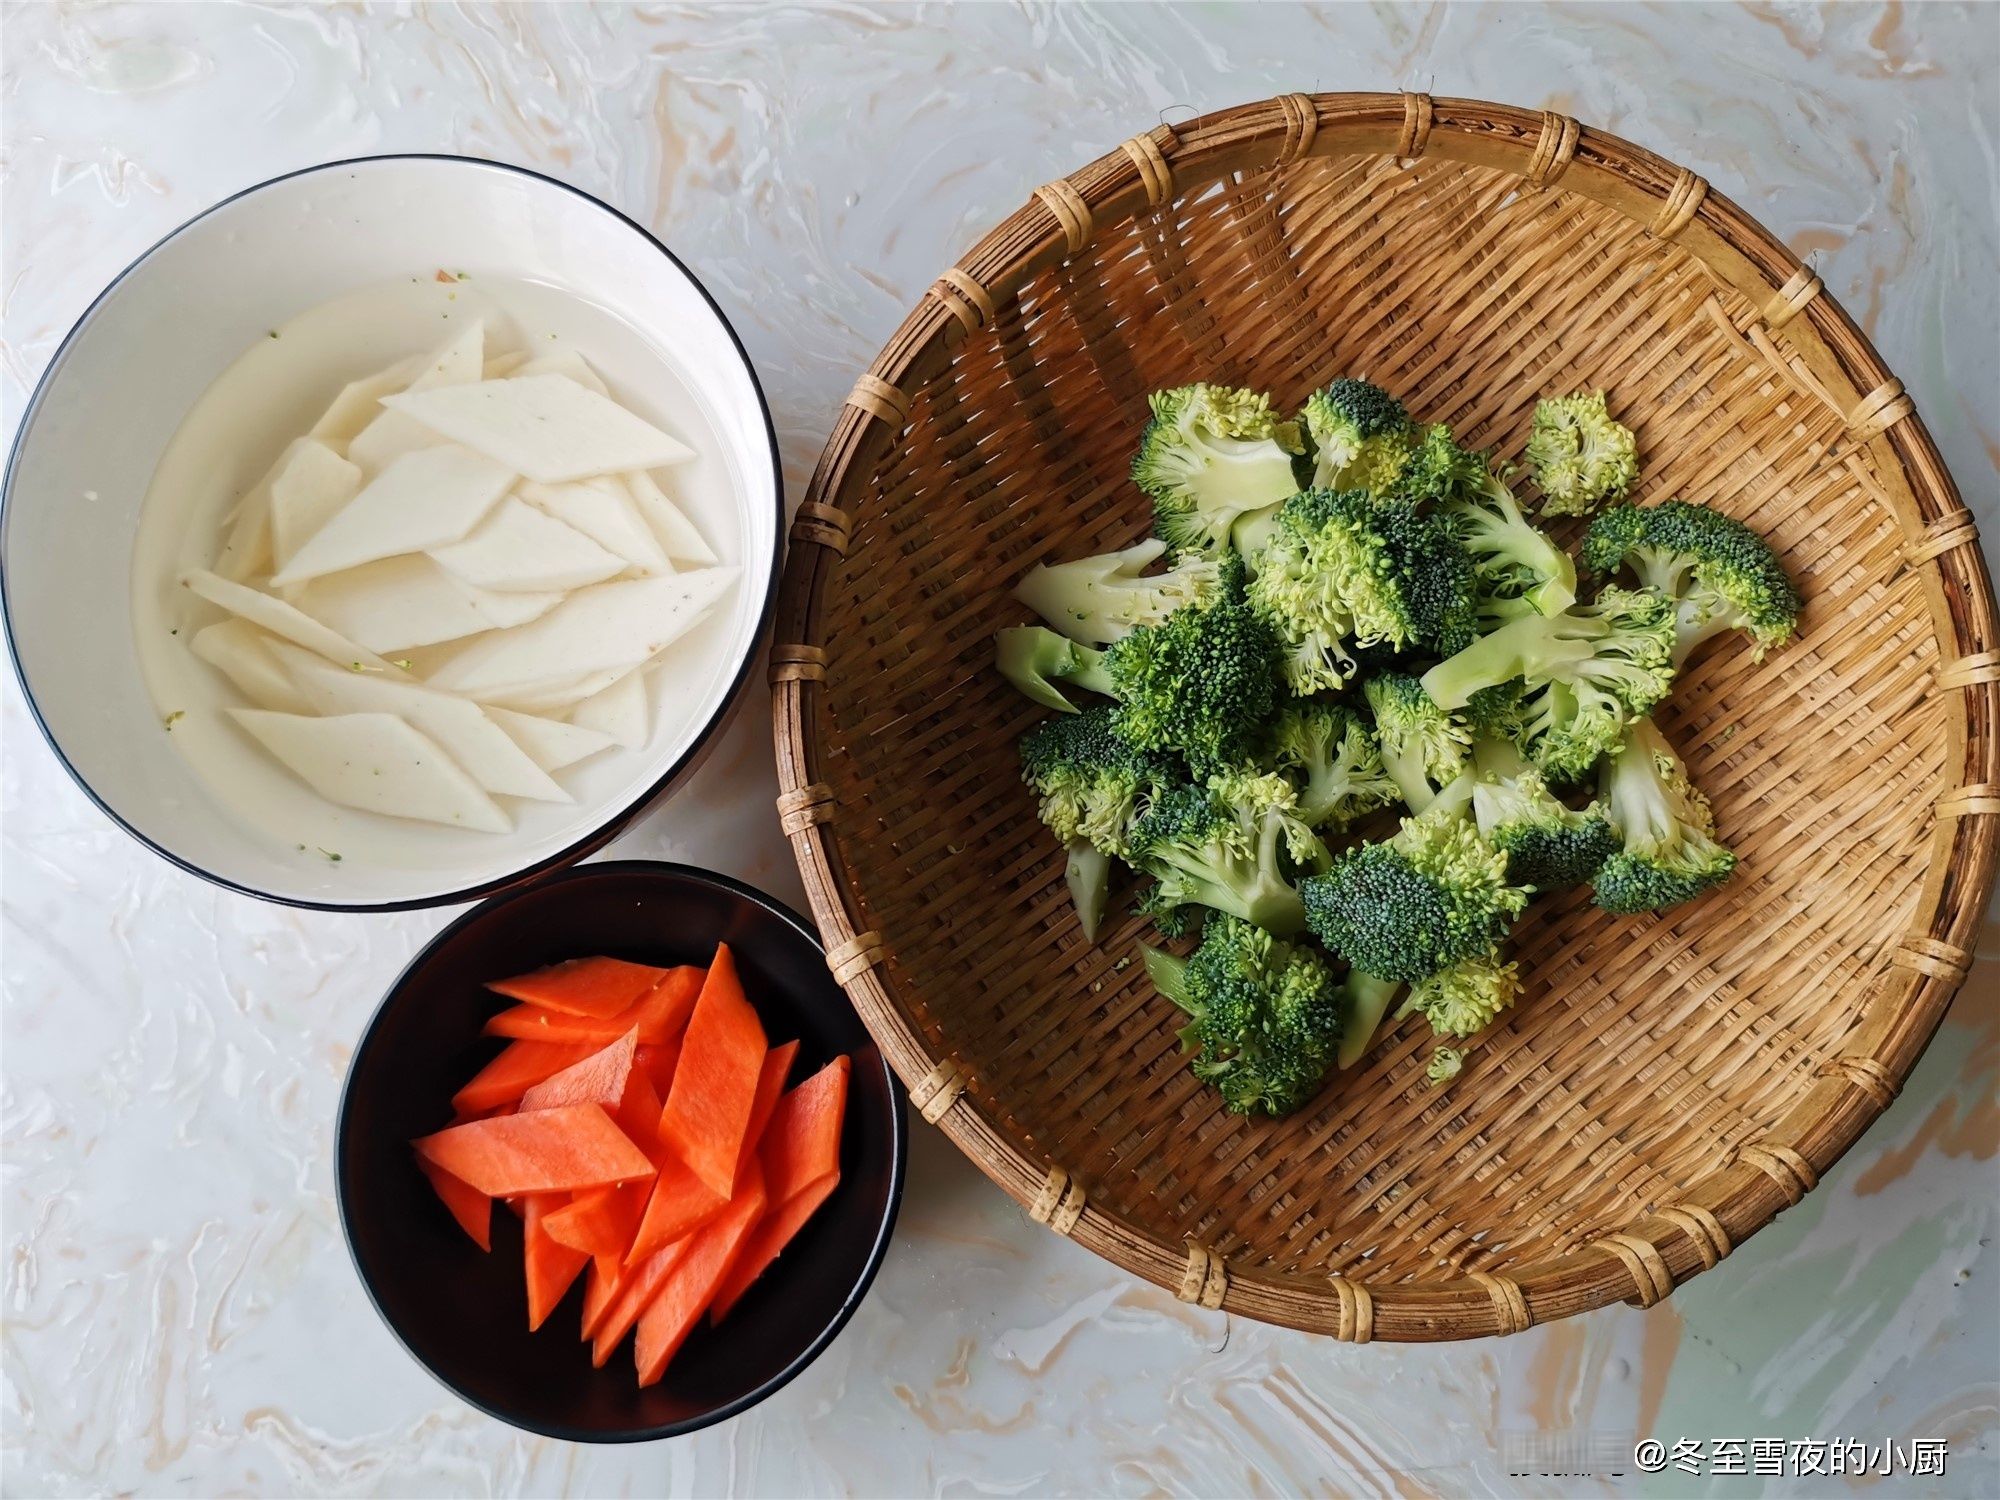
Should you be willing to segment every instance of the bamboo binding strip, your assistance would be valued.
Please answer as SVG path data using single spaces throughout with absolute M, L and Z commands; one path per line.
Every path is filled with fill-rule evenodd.
M 1290 95 L 1135 134 L 1092 163 L 1053 162 L 1016 211 L 940 275 L 855 386 L 795 522 L 770 665 L 784 827 L 833 968 L 910 1089 L 910 1100 L 1036 1220 L 1193 1304 L 1364 1343 L 1499 1335 L 1624 1299 L 1651 1306 L 1799 1200 L 1896 1094 L 1968 966 L 2000 846 L 2000 635 L 1978 535 L 1910 396 L 1809 268 L 1697 173 L 1553 112 L 1410 93 Z M 1609 917 L 1585 901 L 1536 903 L 1515 934 L 1524 998 L 1478 1045 L 1481 1066 L 1433 1091 L 1413 1020 L 1293 1118 L 1231 1117 L 1180 1062 L 1177 1015 L 1129 960 L 1148 927 L 1119 904 L 1094 945 L 1077 931 L 1057 849 L 1019 782 L 1016 739 L 1039 716 L 991 670 L 992 633 L 1026 618 L 1009 591 L 1028 563 L 1127 547 L 1149 532 L 1148 506 L 1126 475 L 1149 389 L 1214 378 L 1267 389 L 1288 409 L 1337 373 L 1366 373 L 1478 445 L 1518 459 L 1533 397 L 1561 387 L 1610 390 L 1639 432 L 1647 491 L 1711 503 L 1775 539 L 1808 600 L 1800 641 L 1754 668 L 1740 639 L 1706 645 L 1661 715 L 1743 865 L 1731 887 L 1658 921 Z M 1873 557 L 1907 571 L 1887 587 Z

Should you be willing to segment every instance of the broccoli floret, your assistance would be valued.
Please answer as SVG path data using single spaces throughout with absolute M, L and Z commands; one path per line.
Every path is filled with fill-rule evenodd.
M 1267 397 L 1254 391 L 1203 383 L 1153 393 L 1149 399 L 1152 413 L 1131 470 L 1133 479 L 1154 501 L 1156 533 L 1172 547 L 1213 553 L 1230 545 L 1233 528 L 1245 517 L 1276 506 L 1299 488 L 1291 460 L 1302 448 L 1296 424 L 1280 420 Z
M 1481 838 L 1471 815 L 1471 777 L 1462 776 L 1439 794 L 1427 810 L 1404 820 L 1398 833 L 1386 842 L 1359 845 L 1337 856 L 1328 872 L 1304 879 L 1300 891 L 1311 931 L 1358 970 L 1381 979 L 1414 983 L 1462 960 L 1489 951 L 1500 941 L 1525 905 L 1527 892 L 1508 878 L 1506 856 Z
M 1313 445 L 1311 488 L 1341 490 L 1358 489 L 1382 496 L 1394 484 L 1415 443 L 1414 427 L 1404 406 L 1384 390 L 1364 380 L 1345 378 L 1336 380 L 1309 398 L 1300 420 Z
M 1282 709 L 1270 732 L 1269 760 L 1281 770 L 1304 778 L 1298 794 L 1299 816 L 1309 827 L 1341 829 L 1362 815 L 1400 800 L 1400 789 L 1386 771 L 1375 738 L 1364 716 L 1340 704 L 1315 700 L 1293 700 Z
M 1623 838 L 1623 848 L 1606 862 L 1594 882 L 1597 905 L 1618 914 L 1662 910 L 1691 899 L 1726 881 L 1736 868 L 1736 856 L 1715 840 L 1712 812 L 1706 797 L 1693 786 L 1679 757 L 1649 717 L 1634 722 L 1626 743 L 1606 766 L 1600 796 Z
M 1496 950 L 1469 957 L 1414 984 L 1397 1016 L 1422 1013 L 1436 1035 L 1460 1038 L 1472 1036 L 1486 1027 L 1517 999 L 1520 987 L 1518 968 L 1513 961 L 1503 961 Z
M 1377 504 L 1361 491 L 1309 490 L 1286 500 L 1246 592 L 1251 609 L 1271 626 L 1285 647 L 1284 674 L 1294 692 L 1304 695 L 1343 685 L 1357 671 L 1354 649 L 1384 643 L 1399 647 L 1415 643 L 1453 651 L 1472 637 L 1471 561 L 1440 524 L 1404 502 Z
M 1080 712 L 1046 721 L 1023 737 L 1020 750 L 1024 782 L 1041 798 L 1039 814 L 1043 822 L 1066 844 L 1081 840 L 1122 858 L 1127 851 L 1130 827 L 1141 803 L 1157 789 L 1179 779 L 1171 762 L 1163 756 L 1137 749 L 1115 733 L 1115 710 L 1106 705 L 1095 705 Z
M 1434 1087 L 1441 1086 L 1456 1078 L 1463 1069 L 1465 1055 L 1463 1049 L 1441 1046 L 1434 1051 L 1426 1070 L 1427 1082 Z
M 1583 561 L 1592 572 L 1608 575 L 1625 566 L 1639 582 L 1674 601 L 1676 609 L 1674 664 L 1682 664 L 1703 641 L 1734 628 L 1750 632 L 1757 657 L 1793 638 L 1801 606 L 1795 587 L 1769 545 L 1746 525 L 1708 507 L 1679 500 L 1645 508 L 1619 505 L 1596 518 L 1583 543 Z
M 1147 972 L 1161 992 L 1190 1016 L 1180 1038 L 1193 1055 L 1190 1070 L 1217 1089 L 1230 1111 L 1283 1116 L 1303 1106 L 1318 1092 L 1333 1058 L 1341 1022 L 1340 991 L 1324 959 L 1308 945 L 1289 943 L 1250 923 L 1217 913 L 1207 919 L 1200 948 L 1185 962 L 1150 947 L 1143 951 Z
M 1378 673 L 1364 683 L 1364 693 L 1374 718 L 1376 740 L 1385 771 L 1400 790 L 1403 800 L 1413 811 L 1423 812 L 1435 795 L 1437 788 L 1454 780 L 1467 766 L 1471 732 L 1459 719 L 1439 708 L 1414 677 L 1397 673 Z
M 1569 555 L 1525 519 L 1513 494 L 1483 454 L 1459 447 L 1445 425 L 1429 425 L 1397 484 L 1396 494 L 1418 505 L 1428 504 L 1472 560 L 1481 620 L 1490 626 L 1527 613 L 1554 614 L 1568 607 L 1576 599 L 1576 572 Z
M 1166 543 L 1150 538 L 1128 549 L 1063 563 L 1036 566 L 1016 586 L 1014 595 L 1056 630 L 1077 642 L 1103 646 L 1122 638 L 1136 627 L 1158 625 L 1181 606 L 1209 602 L 1221 590 L 1223 575 L 1215 560 L 1194 554 L 1184 555 L 1166 572 L 1146 576 L 1145 571 L 1166 551 Z
M 1303 907 L 1288 872 L 1325 866 L 1325 846 L 1299 816 L 1296 794 L 1282 775 L 1232 770 L 1218 773 L 1202 784 L 1181 783 L 1155 794 L 1132 828 L 1128 861 L 1160 883 L 1146 900 L 1149 913 L 1196 905 L 1226 912 L 1289 937 L 1305 926 Z
M 1566 889 L 1590 880 L 1621 844 L 1617 833 L 1596 803 L 1581 812 L 1568 807 L 1551 793 L 1542 775 L 1526 762 L 1512 742 L 1483 736 L 1474 740 L 1472 753 L 1476 776 L 1473 797 L 1474 815 L 1482 837 L 1507 855 L 1509 879 L 1540 892 Z
M 1141 749 L 1180 751 L 1200 772 L 1246 760 L 1263 735 L 1277 703 L 1280 647 L 1270 629 L 1228 592 L 1210 604 L 1183 606 L 1159 625 L 1138 627 L 1100 653 L 1043 627 L 1017 627 L 999 631 L 996 659 L 1003 674 L 1034 701 L 1071 713 L 1076 708 L 1055 684 L 1059 682 L 1116 698 L 1115 733 Z
M 1672 682 L 1673 605 L 1655 592 L 1606 588 L 1594 602 L 1551 616 L 1530 616 L 1503 626 L 1424 674 L 1420 686 L 1441 709 L 1465 708 L 1478 693 L 1521 679 L 1520 696 L 1513 713 L 1521 746 L 1544 774 L 1560 782 L 1580 776 L 1620 742 L 1627 721 L 1650 710 L 1665 695 Z
M 1533 414 L 1526 454 L 1543 496 L 1542 512 L 1555 515 L 1585 515 L 1607 499 L 1621 499 L 1637 477 L 1636 445 L 1632 432 L 1609 416 L 1603 391 L 1540 401 Z

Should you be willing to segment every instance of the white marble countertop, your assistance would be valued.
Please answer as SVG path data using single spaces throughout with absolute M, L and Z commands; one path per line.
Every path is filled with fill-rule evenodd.
M 3 1312 L 0 1485 L 9 1494 L 1435 1494 L 1755 1492 L 1750 1479 L 1510 1480 L 1505 1459 L 1528 1434 L 1949 1441 L 1947 1477 L 1773 1481 L 1773 1493 L 2000 1494 L 1995 1150 L 2000 1150 L 2000 967 L 1982 963 L 1901 1099 L 1805 1203 L 1659 1308 L 1609 1310 L 1496 1343 L 1354 1348 L 1190 1310 L 1034 1225 L 935 1134 L 920 1128 L 898 1237 L 866 1306 L 814 1369 L 738 1421 L 666 1445 L 590 1450 L 515 1434 L 451 1399 L 398 1349 L 364 1300 L 342 1246 L 331 1195 L 331 1122 L 349 1048 L 387 980 L 448 914 L 356 918 L 288 911 L 209 889 L 128 842 L 70 784 L 37 738 L 10 677 L 4 691 Z M 935 272 L 1038 184 L 1157 120 L 1293 89 L 1413 87 L 1560 108 L 1691 164 L 1814 261 L 1907 383 L 1990 535 L 2000 448 L 1995 177 L 2000 29 L 1974 7 L 1253 7 L 338 7 L 14 4 L 4 11 L 0 387 L 9 432 L 61 335 L 107 278 L 166 230 L 228 192 L 306 163 L 380 150 L 454 150 L 526 164 L 576 183 L 650 224 L 704 277 L 744 336 L 772 397 L 794 503 L 843 392 Z M 768 729 L 760 695 L 692 786 L 613 851 L 715 865 L 797 902 L 799 883 L 774 821 Z

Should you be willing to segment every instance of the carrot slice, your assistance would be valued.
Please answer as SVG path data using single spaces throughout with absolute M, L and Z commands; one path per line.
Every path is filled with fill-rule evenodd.
M 599 1321 L 593 1335 L 592 1363 L 601 1369 L 658 1293 L 675 1267 L 684 1257 L 695 1242 L 693 1235 L 672 1243 L 655 1252 L 637 1266 L 629 1268 L 611 1305 Z
M 678 1061 L 680 1049 L 678 1042 L 657 1045 L 641 1044 L 637 1051 L 636 1065 L 647 1074 L 659 1096 L 663 1101 L 670 1089 L 672 1076 Z
M 665 970 L 606 957 L 591 957 L 565 961 L 528 974 L 487 984 L 489 990 L 518 1001 L 572 1016 L 609 1018 L 632 1006 L 664 976 Z
M 523 1205 L 523 1251 L 530 1331 L 538 1330 L 591 1258 L 555 1241 L 545 1230 L 545 1218 L 564 1203 L 563 1194 L 535 1194 L 527 1195 Z
M 665 977 L 633 1005 L 609 1018 L 569 1016 L 532 1005 L 518 1005 L 489 1018 L 483 1029 L 484 1034 L 547 1042 L 593 1042 L 601 1046 L 615 1041 L 627 1031 L 636 1028 L 640 1043 L 658 1045 L 678 1040 L 703 986 L 703 970 L 685 966 L 667 971 Z
M 773 1205 L 753 1229 L 741 1253 L 718 1288 L 710 1309 L 711 1320 L 718 1323 L 778 1256 L 838 1185 L 837 1173 L 808 1184 L 781 1204 Z
M 750 1116 L 735 1168 L 734 1177 L 740 1183 L 746 1167 L 757 1151 L 761 1139 L 781 1095 L 799 1046 L 795 1039 L 767 1051 L 761 1068 Z
M 617 1110 L 625 1094 L 627 1082 L 632 1073 L 638 1037 L 634 1028 L 603 1049 L 593 1053 L 530 1088 L 523 1094 L 520 1107 L 523 1111 L 547 1109 L 589 1103 L 599 1104 L 608 1110 Z
M 482 1115 L 502 1105 L 515 1103 L 527 1089 L 587 1056 L 592 1049 L 587 1044 L 543 1041 L 516 1041 L 504 1049 L 451 1098 L 455 1113 L 469 1117 Z
M 664 1145 L 656 1157 L 658 1171 L 642 1218 L 626 1256 L 627 1265 L 635 1262 L 718 1218 L 729 1205 L 729 1197 L 714 1193 Z
M 765 1132 L 760 1157 L 772 1202 L 782 1203 L 819 1179 L 838 1173 L 841 1132 L 851 1063 L 842 1055 L 782 1097 Z
M 417 1163 L 453 1217 L 483 1252 L 490 1250 L 491 1197 L 431 1162 L 420 1156 Z
M 687 1026 L 680 1059 L 661 1118 L 660 1135 L 700 1181 L 719 1197 L 729 1198 L 735 1183 L 736 1164 L 751 1115 L 766 1049 L 765 1033 L 743 993 L 729 948 L 719 945 Z
M 586 1341 L 591 1340 L 597 1328 L 619 1294 L 626 1273 L 622 1267 L 607 1268 L 603 1260 L 593 1260 L 587 1277 L 582 1316 L 581 1337 Z
M 653 1175 L 653 1162 L 620 1130 L 600 1106 L 587 1104 L 490 1118 L 451 1127 L 414 1142 L 419 1154 L 490 1196 L 572 1190 Z
M 722 1217 L 698 1232 L 653 1299 L 639 1316 L 635 1342 L 635 1359 L 641 1388 L 656 1383 L 712 1300 L 719 1285 L 728 1274 L 765 1207 L 764 1186 L 759 1172 L 753 1165 L 739 1195 Z

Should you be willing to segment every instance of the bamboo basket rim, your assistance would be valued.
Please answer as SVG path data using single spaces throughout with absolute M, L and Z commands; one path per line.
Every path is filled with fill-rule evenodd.
M 1034 1218 L 1184 1301 L 1355 1342 L 1442 1340 L 1504 1334 L 1619 1301 L 1649 1307 L 1800 1200 L 1896 1096 L 1966 974 L 2000 851 L 2000 625 L 1976 527 L 1912 401 L 1866 337 L 1814 274 L 1755 219 L 1692 172 L 1622 139 L 1554 112 L 1416 93 L 1290 94 L 1152 128 L 1034 194 L 937 279 L 848 394 L 793 524 L 770 661 L 781 824 L 792 845 L 831 969 L 911 1093 L 911 1103 Z M 823 779 L 816 734 L 827 669 L 821 586 L 851 541 L 849 498 L 911 414 L 910 395 L 1024 283 L 1087 245 L 1098 227 L 1155 209 L 1227 175 L 1321 157 L 1439 157 L 1517 172 L 1531 190 L 1559 187 L 1613 208 L 1687 251 L 1761 313 L 1752 336 L 1787 330 L 1785 360 L 1802 385 L 1842 415 L 1848 444 L 1868 445 L 1904 542 L 1904 567 L 1921 570 L 1941 663 L 1931 690 L 1946 698 L 1946 780 L 1934 802 L 1929 862 L 1913 926 L 1893 949 L 1867 1020 L 1770 1131 L 1700 1178 L 1682 1198 L 1578 1247 L 1496 1275 L 1476 1272 L 1377 1284 L 1229 1264 L 1202 1243 L 1171 1244 L 1094 1203 L 1064 1167 L 1028 1157 L 967 1093 L 967 1060 L 935 1052 L 912 1023 L 884 963 L 894 935 L 866 929 L 865 904 L 832 836 L 840 810 Z

